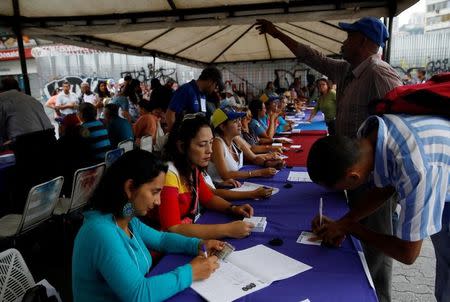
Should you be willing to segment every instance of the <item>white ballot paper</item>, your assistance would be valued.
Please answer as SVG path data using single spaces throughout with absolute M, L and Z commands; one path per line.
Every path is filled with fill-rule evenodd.
M 233 252 L 224 260 L 219 261 L 220 267 L 207 279 L 193 282 L 191 288 L 208 301 L 215 302 L 225 302 L 232 301 L 239 298 L 268 286 L 273 282 L 291 277 L 308 270 L 312 267 L 280 253 L 263 245 L 258 245 L 247 249 Z
M 272 189 L 272 195 L 277 194 L 279 191 L 279 189 L 274 187 L 266 186 L 259 184 L 249 182 L 245 182 L 240 186 L 242 187 L 237 187 L 230 190 L 233 191 L 240 191 L 244 192 L 251 191 L 255 190 L 261 187 L 269 188 Z
M 302 231 L 296 242 L 301 244 L 312 245 L 321 245 L 322 240 L 312 241 L 310 241 L 310 239 L 318 237 L 313 233 L 305 231 Z
M 301 132 L 301 129 L 292 129 L 291 133 L 292 131 L 292 134 L 297 133 L 297 134 Z
M 285 137 L 280 137 L 278 138 L 274 138 L 274 141 L 283 143 L 287 143 L 292 144 L 293 140 Z
M 263 217 L 253 216 L 249 218 L 244 218 L 243 221 L 246 222 L 252 223 L 254 226 L 254 228 L 252 230 L 252 232 L 264 232 L 267 225 L 267 221 L 266 217 Z
M 312 180 L 310 178 L 308 173 L 306 172 L 304 172 L 290 171 L 287 181 L 298 182 L 312 182 Z

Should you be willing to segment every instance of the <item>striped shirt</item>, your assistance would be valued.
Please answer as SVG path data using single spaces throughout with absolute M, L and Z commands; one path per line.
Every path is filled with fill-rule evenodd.
M 409 241 L 421 240 L 440 231 L 443 210 L 446 202 L 450 202 L 449 186 L 450 160 L 450 120 L 435 116 L 422 116 L 392 115 L 388 114 L 381 117 L 371 116 L 364 122 L 359 131 L 358 136 L 367 136 L 378 125 L 378 129 L 373 176 L 375 185 L 379 187 L 393 186 L 397 191 L 401 208 L 398 227 L 396 233 L 397 237 Z
M 333 59 L 328 57 L 309 46 L 299 43 L 297 50 L 299 60 L 323 74 L 327 76 L 337 84 L 337 92 L 336 99 L 337 103 L 336 122 L 336 134 L 355 137 L 358 129 L 362 122 L 369 116 L 368 107 L 368 102 L 375 98 L 382 98 L 388 92 L 394 88 L 402 85 L 401 79 L 396 71 L 387 63 L 380 59 L 378 55 L 376 54 L 369 57 L 352 70 L 350 64 L 346 61 Z
M 110 141 L 108 137 L 108 133 L 104 125 L 98 120 L 93 120 L 95 121 L 86 122 L 82 124 L 83 127 L 89 130 L 89 135 L 87 139 L 94 153 L 95 158 L 100 160 L 104 160 L 106 152 L 111 149 L 111 145 Z

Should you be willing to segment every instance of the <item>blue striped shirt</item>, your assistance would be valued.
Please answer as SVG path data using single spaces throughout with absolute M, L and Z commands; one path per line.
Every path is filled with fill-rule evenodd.
M 378 129 L 373 176 L 375 185 L 379 187 L 393 186 L 397 191 L 401 208 L 398 226 L 396 233 L 397 237 L 409 241 L 415 241 L 423 239 L 442 230 L 441 220 L 445 202 L 450 202 L 449 186 L 450 160 L 450 120 L 435 116 L 422 116 L 392 115 L 388 114 L 381 117 L 371 116 L 363 123 L 357 136 L 366 136 L 376 125 Z
M 86 122 L 81 125 L 89 130 L 89 135 L 87 139 L 96 158 L 100 160 L 104 160 L 106 152 L 111 149 L 111 144 L 109 139 L 107 130 L 103 124 L 98 120 L 93 120 L 95 121 Z

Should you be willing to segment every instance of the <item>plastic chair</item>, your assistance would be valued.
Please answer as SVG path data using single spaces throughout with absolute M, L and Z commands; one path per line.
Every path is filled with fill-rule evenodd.
M 127 152 L 133 150 L 134 146 L 134 144 L 133 140 L 129 139 L 122 141 L 118 143 L 118 148 L 120 148 L 124 149 L 124 152 Z
M 116 148 L 118 149 L 111 150 L 106 153 L 105 158 L 105 162 L 106 168 L 110 167 L 117 159 L 125 153 L 124 149 L 120 148 Z
M 153 148 L 153 141 L 152 136 L 148 135 L 147 136 L 143 136 L 140 141 L 140 149 L 147 151 L 152 152 Z
M 9 302 L 19 301 L 26 291 L 35 285 L 35 282 L 26 264 L 19 251 L 15 249 L 9 249 L 0 253 L 0 301 Z
M 28 195 L 23 214 L 22 215 L 14 214 L 9 214 L 0 218 L 0 238 L 13 237 L 19 235 L 32 229 L 50 218 L 58 201 L 62 187 L 64 178 L 60 176 L 51 180 L 33 187 L 30 191 Z
M 105 168 L 105 163 L 101 163 L 96 165 L 80 169 L 75 172 L 73 180 L 71 198 L 60 198 L 55 209 L 53 213 L 55 215 L 59 215 L 68 214 L 82 208 L 86 205 L 94 190 L 97 186 L 104 172 Z

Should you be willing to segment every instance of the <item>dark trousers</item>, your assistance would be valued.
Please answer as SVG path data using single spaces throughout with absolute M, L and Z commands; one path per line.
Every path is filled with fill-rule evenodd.
M 16 166 L 13 185 L 13 194 L 11 208 L 12 213 L 23 213 L 25 202 L 30 189 L 34 186 L 49 180 L 55 176 L 55 165 L 53 159 L 55 157 L 56 141 L 54 129 L 47 129 L 49 130 L 40 131 L 22 135 L 17 137 L 14 142 L 12 148 L 14 152 L 16 160 Z
M 332 121 L 326 121 L 326 124 L 328 128 L 328 134 L 331 135 L 336 135 L 335 126 L 335 120 L 330 120 Z
M 375 248 L 362 242 L 361 241 L 371 276 L 373 280 L 377 295 L 380 302 L 391 302 L 392 280 L 392 268 L 393 262 L 392 258 Z M 376 211 L 361 221 L 362 224 L 373 231 L 382 234 L 393 235 L 392 214 L 397 203 L 397 195 L 394 194 Z M 369 188 L 363 186 L 353 191 L 348 191 L 349 208 L 351 208 L 357 203 L 366 201 L 360 199 L 363 193 Z

